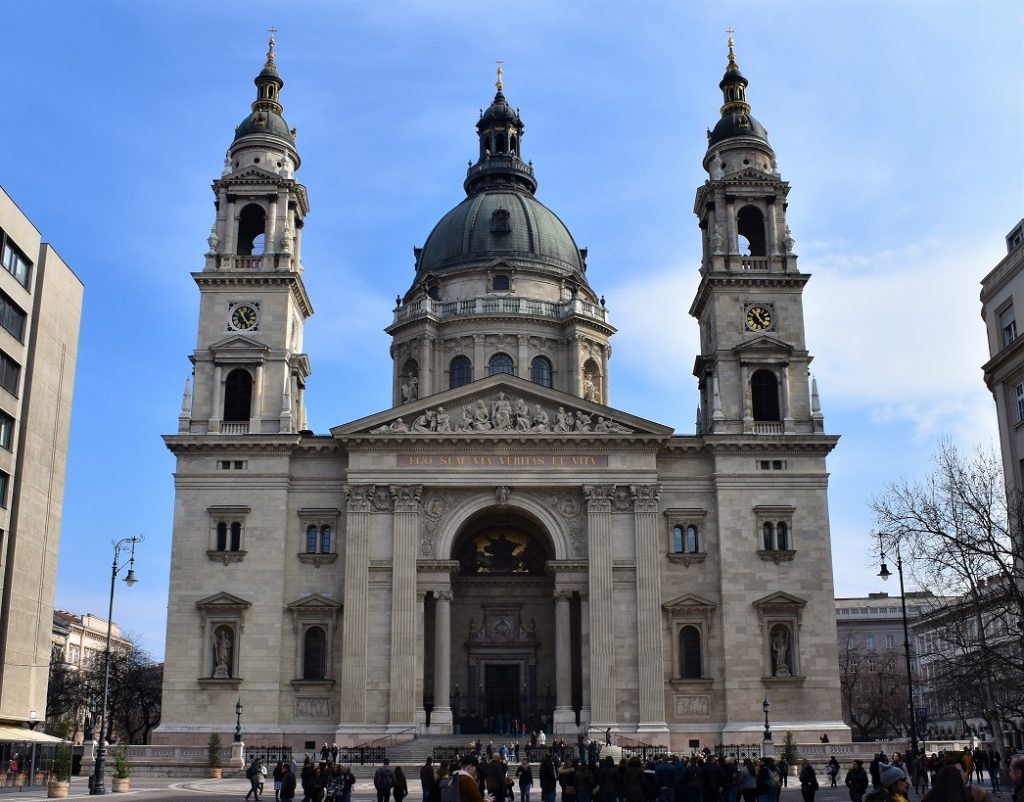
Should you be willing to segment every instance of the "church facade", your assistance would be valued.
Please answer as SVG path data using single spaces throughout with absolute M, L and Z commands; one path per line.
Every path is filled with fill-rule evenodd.
M 164 439 L 178 462 L 162 723 L 156 741 L 205 743 L 208 733 L 234 730 L 236 699 L 244 703 L 246 740 L 302 747 L 309 739 L 353 746 L 389 735 L 480 732 L 516 722 L 565 736 L 611 729 L 622 740 L 671 745 L 758 742 L 763 729 L 762 702 L 770 699 L 773 729 L 804 739 L 848 739 L 840 708 L 825 459 L 839 438 L 827 434 L 809 373 L 802 312 L 803 285 L 786 220 L 787 193 L 764 129 L 752 114 L 730 41 L 720 120 L 708 134 L 707 179 L 697 190 L 694 208 L 704 252 L 690 312 L 700 323 L 700 352 L 693 363 L 701 400 L 695 434 L 678 435 L 666 426 L 609 406 L 610 313 L 587 277 L 587 257 L 560 219 L 537 200 L 533 166 L 521 158 L 524 121 L 505 98 L 499 69 L 497 93 L 476 124 L 480 155 L 465 179 L 466 199 L 443 216 L 416 254 L 416 273 L 390 324 L 394 406 L 319 435 L 307 430 L 304 397 L 311 364 L 303 349 L 303 326 L 314 310 L 303 283 L 302 234 L 309 207 L 293 133 L 283 118 L 273 40 L 250 114 L 238 127 L 215 190 L 216 214 L 203 269 L 193 274 L 200 292 L 198 339 L 176 433 Z

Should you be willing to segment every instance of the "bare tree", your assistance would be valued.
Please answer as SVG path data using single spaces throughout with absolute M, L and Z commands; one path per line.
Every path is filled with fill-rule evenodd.
M 895 653 L 890 651 L 879 654 L 873 651 L 862 653 L 849 641 L 841 649 L 839 659 L 842 702 L 846 719 L 855 731 L 855 737 L 864 740 L 871 740 L 887 735 L 906 731 L 907 689 L 905 676 L 896 670 Z
M 1007 496 L 1000 459 L 994 454 L 979 449 L 968 457 L 946 442 L 933 457 L 933 471 L 923 480 L 891 483 L 871 504 L 886 547 L 899 546 L 910 575 L 918 586 L 937 592 L 916 626 L 918 630 L 931 633 L 917 657 L 927 666 L 932 690 L 965 720 L 982 719 L 991 731 L 997 750 L 1006 755 L 1002 726 L 1021 716 L 1024 703 L 1024 558 L 1021 537 L 1024 507 L 1020 498 Z

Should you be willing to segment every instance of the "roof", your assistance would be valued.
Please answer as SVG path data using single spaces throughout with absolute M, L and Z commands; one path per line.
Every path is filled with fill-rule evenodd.
M 0 724 L 0 743 L 63 743 L 62 739 L 57 737 L 23 727 L 6 724 Z

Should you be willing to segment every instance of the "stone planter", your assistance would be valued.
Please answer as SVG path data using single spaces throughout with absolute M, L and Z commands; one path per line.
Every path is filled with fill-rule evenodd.
M 221 779 L 222 775 L 222 768 L 219 767 L 215 768 L 211 767 L 209 770 L 209 777 L 212 779 Z
M 119 778 L 115 777 L 112 781 L 112 792 L 117 793 L 128 792 L 130 789 L 130 778 Z
M 52 780 L 48 782 L 48 790 L 47 794 L 48 798 L 66 798 L 68 795 L 69 785 L 69 781 L 58 781 Z

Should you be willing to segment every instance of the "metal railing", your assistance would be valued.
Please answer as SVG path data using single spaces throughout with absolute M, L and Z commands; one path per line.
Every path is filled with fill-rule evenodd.
M 356 763 L 363 765 L 368 763 L 373 764 L 378 764 L 383 763 L 387 751 L 385 747 L 376 747 L 359 746 L 340 748 L 338 752 L 338 763 L 352 764 Z
M 291 747 L 285 746 L 246 746 L 245 751 L 245 756 L 248 761 L 257 758 L 263 759 L 264 763 L 272 765 L 281 762 L 288 762 L 292 759 L 293 751 Z

